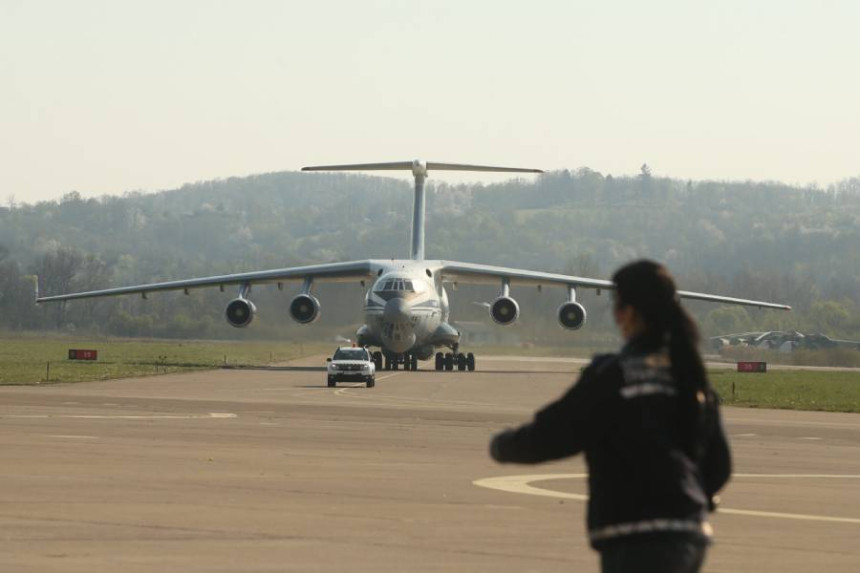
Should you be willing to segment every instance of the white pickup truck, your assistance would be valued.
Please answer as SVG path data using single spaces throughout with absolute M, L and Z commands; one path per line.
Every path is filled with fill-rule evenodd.
M 327 387 L 335 387 L 338 381 L 356 381 L 365 382 L 368 388 L 375 387 L 375 365 L 370 351 L 362 347 L 338 347 L 331 358 L 327 358 Z

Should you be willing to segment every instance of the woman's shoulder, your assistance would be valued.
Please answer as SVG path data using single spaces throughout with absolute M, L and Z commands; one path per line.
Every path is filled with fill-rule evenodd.
M 590 363 L 582 370 L 582 378 L 603 378 L 611 375 L 618 370 L 620 354 L 615 353 L 608 353 L 604 354 L 598 354 L 593 356 Z
M 606 353 L 604 354 L 597 354 L 593 356 L 587 368 L 593 368 L 599 370 L 604 369 L 619 359 L 619 353 Z

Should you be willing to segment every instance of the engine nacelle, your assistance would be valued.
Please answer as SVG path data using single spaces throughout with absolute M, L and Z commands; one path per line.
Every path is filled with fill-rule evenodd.
M 494 322 L 501 325 L 509 325 L 514 323 L 517 319 L 519 315 L 519 307 L 516 301 L 512 298 L 505 296 L 500 296 L 491 303 L 489 310 L 490 315 Z
M 234 327 L 243 328 L 251 324 L 256 314 L 256 306 L 249 300 L 242 298 L 238 298 L 229 302 L 225 311 L 225 315 L 228 323 Z
M 586 322 L 587 316 L 586 309 L 579 302 L 565 302 L 559 307 L 558 314 L 558 320 L 563 328 L 571 330 L 579 330 Z
M 309 294 L 300 294 L 292 299 L 289 310 L 290 316 L 297 322 L 301 324 L 309 324 L 314 322 L 319 318 L 320 310 L 320 303 L 315 297 Z

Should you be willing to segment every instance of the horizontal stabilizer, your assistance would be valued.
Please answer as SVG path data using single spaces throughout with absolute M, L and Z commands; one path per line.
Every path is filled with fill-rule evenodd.
M 534 173 L 543 173 L 543 170 L 538 169 L 489 166 L 464 164 L 448 163 L 428 162 L 427 165 L 428 170 L 468 171 L 485 172 L 511 172 Z
M 491 172 L 544 173 L 540 169 L 505 167 L 465 164 L 434 162 L 426 162 L 419 160 L 409 161 L 374 163 L 315 166 L 303 167 L 301 171 L 357 171 L 380 170 L 408 170 L 414 173 L 435 170 L 460 171 Z
M 315 166 L 303 167 L 301 171 L 330 171 L 375 170 L 411 170 L 413 166 L 413 161 L 407 161 L 405 162 L 371 163 L 363 164 L 328 165 L 320 166 Z

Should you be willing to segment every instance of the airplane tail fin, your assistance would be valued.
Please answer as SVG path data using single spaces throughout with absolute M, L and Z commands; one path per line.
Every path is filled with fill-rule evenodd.
M 411 259 L 416 260 L 424 260 L 424 232 L 425 204 L 424 183 L 430 170 L 489 172 L 530 173 L 544 173 L 538 169 L 503 167 L 452 163 L 430 162 L 419 160 L 409 161 L 355 164 L 347 164 L 303 167 L 301 171 L 357 171 L 380 170 L 411 170 L 415 180 L 415 196 L 413 208 L 412 238 L 411 245 Z

